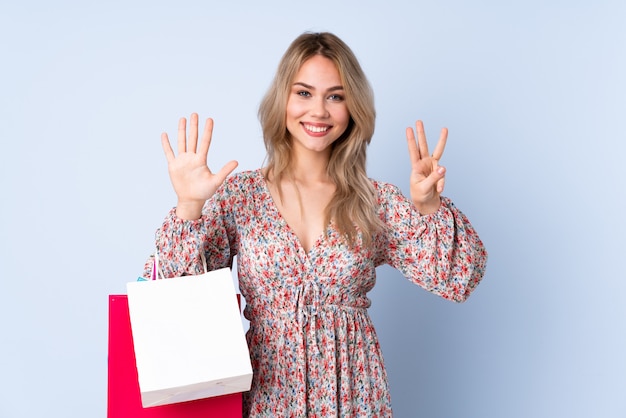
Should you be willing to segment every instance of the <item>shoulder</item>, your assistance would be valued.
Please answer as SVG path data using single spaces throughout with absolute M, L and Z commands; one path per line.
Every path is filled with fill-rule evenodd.
M 224 186 L 229 192 L 233 192 L 237 190 L 249 192 L 254 192 L 254 190 L 263 187 L 264 181 L 263 176 L 259 168 L 255 170 L 247 170 L 231 174 L 225 181 Z
M 370 179 L 374 188 L 376 192 L 378 202 L 382 205 L 388 203 L 395 201 L 402 200 L 407 200 L 399 188 L 395 185 L 387 182 Z
M 264 184 L 264 180 L 260 170 L 249 170 L 230 174 L 214 195 L 212 200 L 219 203 L 222 207 L 235 207 L 246 203 L 249 197 L 254 196 L 263 190 Z

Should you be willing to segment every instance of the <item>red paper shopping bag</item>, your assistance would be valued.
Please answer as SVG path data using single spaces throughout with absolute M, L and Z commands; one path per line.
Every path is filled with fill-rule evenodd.
M 242 418 L 242 406 L 241 393 L 239 393 L 204 399 L 147 408 L 142 407 L 137 373 L 128 306 L 128 300 L 126 295 L 109 295 L 109 335 L 108 358 L 108 395 L 107 418 L 236 418 Z

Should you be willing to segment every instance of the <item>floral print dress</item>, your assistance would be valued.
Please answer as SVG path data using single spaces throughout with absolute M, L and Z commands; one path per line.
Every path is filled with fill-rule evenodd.
M 230 266 L 236 255 L 240 290 L 246 301 L 245 316 L 250 322 L 247 338 L 254 373 L 251 390 L 244 394 L 244 417 L 392 417 L 388 382 L 379 343 L 367 309 L 371 305 L 366 293 L 375 285 L 377 266 L 387 263 L 398 269 L 412 282 L 447 299 L 461 302 L 467 298 L 483 277 L 487 256 L 483 244 L 465 216 L 447 198 L 443 198 L 439 212 L 421 217 L 410 201 L 394 185 L 373 181 L 378 197 L 380 216 L 389 228 L 375 235 L 372 245 L 365 247 L 358 242 L 351 248 L 344 243 L 332 223 L 307 254 L 276 207 L 260 169 L 231 175 L 205 206 L 200 220 L 179 220 L 173 208 L 155 237 L 164 277 L 202 273 L 201 251 L 205 253 L 209 270 Z M 149 277 L 151 264 L 147 263 L 145 275 Z

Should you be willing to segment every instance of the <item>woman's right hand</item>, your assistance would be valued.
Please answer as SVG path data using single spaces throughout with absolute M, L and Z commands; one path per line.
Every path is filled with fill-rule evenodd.
M 212 173 L 207 164 L 207 157 L 212 137 L 213 119 L 207 119 L 201 140 L 198 147 L 198 114 L 192 113 L 190 120 L 189 138 L 187 138 L 186 125 L 186 118 L 180 118 L 178 126 L 178 155 L 174 154 L 167 133 L 161 135 L 162 145 L 168 164 L 168 169 L 171 181 L 178 198 L 177 209 L 177 216 L 187 220 L 200 218 L 204 204 L 216 191 L 226 178 L 238 165 L 237 161 L 230 161 L 217 173 Z

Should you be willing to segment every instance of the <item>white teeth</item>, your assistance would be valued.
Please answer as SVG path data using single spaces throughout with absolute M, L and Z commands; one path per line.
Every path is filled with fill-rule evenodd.
M 309 131 L 316 133 L 319 133 L 327 131 L 329 128 L 328 126 L 324 127 L 317 127 L 309 125 L 305 125 L 305 128 Z

